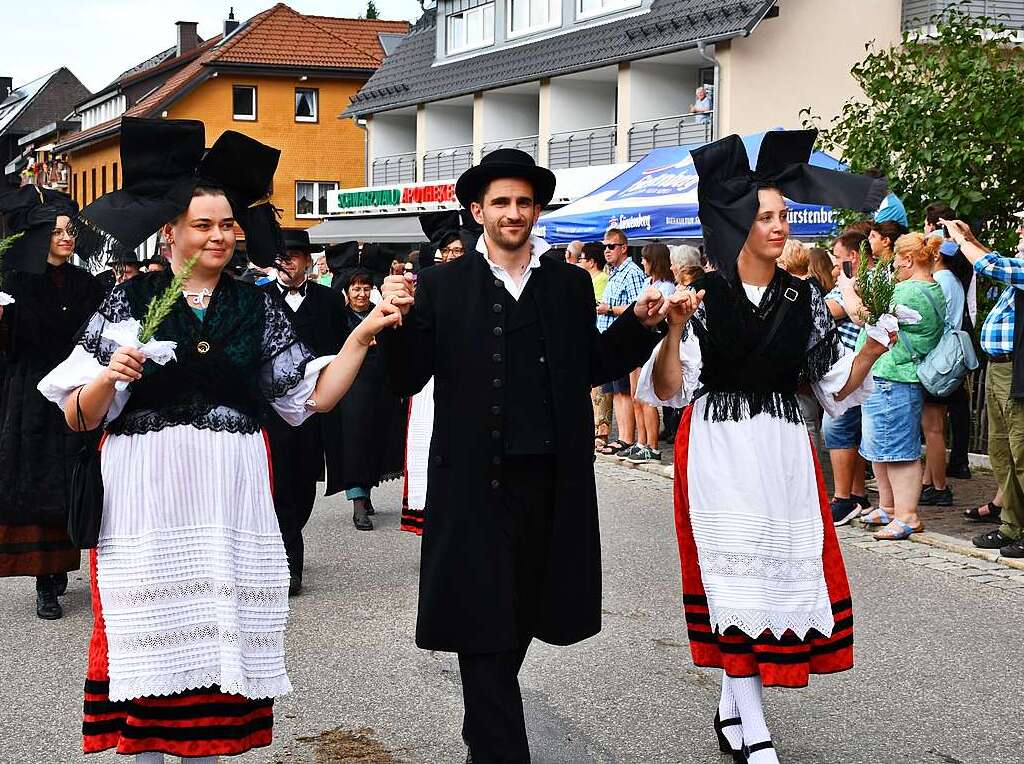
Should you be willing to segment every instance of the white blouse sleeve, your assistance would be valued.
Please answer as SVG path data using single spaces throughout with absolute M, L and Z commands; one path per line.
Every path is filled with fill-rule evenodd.
M 269 399 L 270 405 L 281 417 L 285 422 L 292 426 L 298 426 L 317 411 L 309 405 L 321 370 L 329 364 L 336 356 L 329 355 L 317 357 L 306 362 L 301 379 L 280 395 Z M 273 370 L 265 365 L 263 373 L 265 377 L 273 377 Z M 271 361 L 267 363 L 272 367 L 275 362 Z
M 637 400 L 652 406 L 667 406 L 675 408 L 683 408 L 690 403 L 698 386 L 702 362 L 699 342 L 694 332 L 686 330 L 684 338 L 680 341 L 679 356 L 683 374 L 682 386 L 668 399 L 659 399 L 654 389 L 653 374 L 655 362 L 661 347 L 661 341 L 654 349 L 651 356 L 641 369 L 636 395 Z
M 62 408 L 65 402 L 76 389 L 93 381 L 103 372 L 117 348 L 116 344 L 102 336 L 107 324 L 125 320 L 131 316 L 122 290 L 115 289 L 104 301 L 99 310 L 90 319 L 69 356 L 40 381 L 37 388 L 44 397 Z M 114 397 L 104 419 L 104 424 L 113 420 L 121 413 L 131 394 L 131 385 L 125 391 L 115 391 Z

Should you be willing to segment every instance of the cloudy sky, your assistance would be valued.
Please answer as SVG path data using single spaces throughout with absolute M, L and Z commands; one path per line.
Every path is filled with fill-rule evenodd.
M 1 0 L 4 18 L 0 26 L 0 75 L 12 76 L 17 87 L 63 65 L 68 67 L 90 90 L 96 92 L 122 72 L 175 43 L 175 21 L 197 21 L 200 36 L 206 39 L 220 32 L 230 6 L 234 7 L 236 20 L 244 20 L 273 5 L 274 0 L 48 0 L 44 12 L 17 13 L 11 6 L 32 7 L 31 1 Z M 331 16 L 354 17 L 365 15 L 366 0 L 288 0 L 287 4 L 299 12 Z M 421 14 L 418 0 L 374 0 L 381 18 L 413 21 Z

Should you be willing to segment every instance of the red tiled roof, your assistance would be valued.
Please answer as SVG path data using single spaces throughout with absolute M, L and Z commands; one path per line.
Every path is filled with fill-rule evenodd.
M 357 68 L 376 69 L 385 57 L 377 36 L 382 31 L 403 33 L 409 29 L 406 22 L 385 22 L 305 16 L 279 2 L 256 24 L 255 19 L 220 48 L 216 59 L 217 63 L 246 63 L 325 68 Z M 365 25 L 365 31 L 359 29 Z
M 221 45 L 212 45 L 221 38 L 204 42 L 200 47 L 206 48 L 199 56 L 176 72 L 162 85 L 126 111 L 125 116 L 149 117 L 168 105 L 200 77 L 211 72 L 210 65 L 237 63 L 334 69 L 377 69 L 385 56 L 377 35 L 383 33 L 406 33 L 409 28 L 408 22 L 335 18 L 318 16 L 303 16 L 281 2 L 271 8 L 252 17 Z M 55 148 L 59 151 L 91 142 L 96 137 L 117 131 L 121 118 L 117 118 L 69 135 Z

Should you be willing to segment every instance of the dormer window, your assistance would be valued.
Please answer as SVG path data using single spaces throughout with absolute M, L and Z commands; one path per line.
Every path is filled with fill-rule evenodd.
M 577 19 L 582 20 L 602 15 L 629 8 L 637 7 L 641 4 L 640 0 L 577 0 Z
M 494 43 L 494 3 L 489 3 L 447 17 L 447 29 L 446 50 L 449 55 L 456 54 L 475 49 L 489 46 Z
M 561 0 L 507 0 L 508 4 L 507 14 L 508 20 L 507 37 L 513 38 L 561 26 Z

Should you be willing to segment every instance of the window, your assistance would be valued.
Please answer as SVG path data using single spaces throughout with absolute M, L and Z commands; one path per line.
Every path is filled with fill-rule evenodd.
M 232 90 L 233 112 L 233 118 L 236 120 L 255 121 L 257 117 L 257 90 L 255 86 L 243 85 L 233 85 Z
M 508 37 L 515 37 L 560 26 L 561 21 L 561 0 L 508 0 Z
M 577 19 L 584 19 L 613 12 L 619 10 L 635 7 L 640 5 L 640 0 L 578 0 L 577 13 Z
M 339 186 L 338 182 L 324 181 L 297 181 L 296 186 L 296 217 L 318 217 L 327 215 L 327 193 L 338 190 Z
M 447 39 L 446 49 L 448 54 L 453 54 L 488 46 L 494 44 L 494 6 L 492 2 L 460 13 L 448 16 Z
M 295 120 L 298 122 L 318 122 L 318 89 L 310 88 L 295 88 Z
M 119 176 L 119 167 L 117 162 L 112 163 L 112 190 L 118 190 Z

